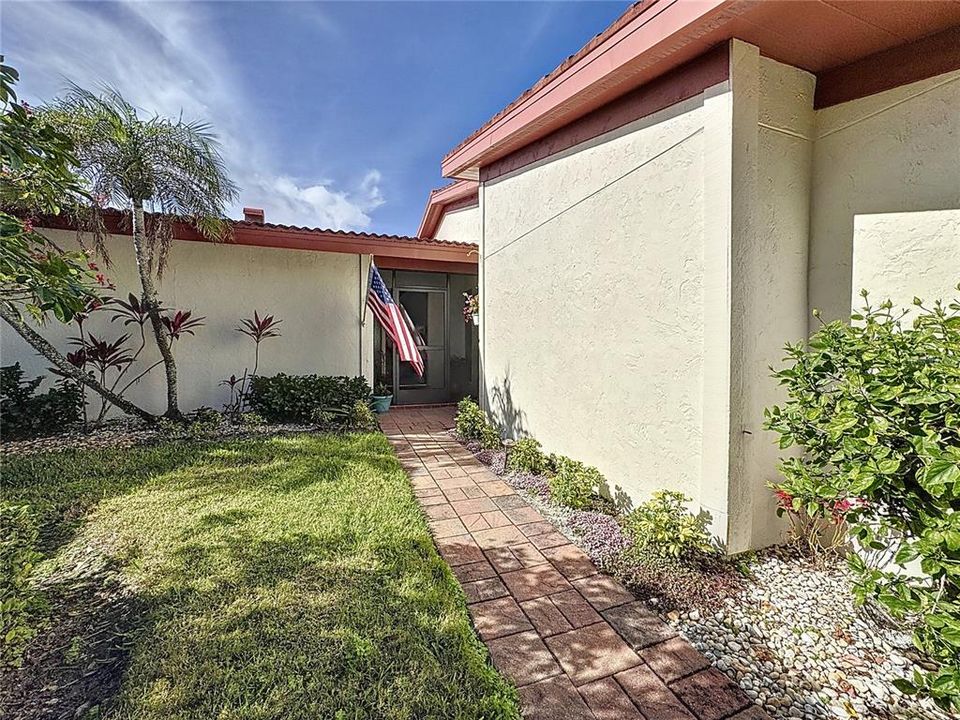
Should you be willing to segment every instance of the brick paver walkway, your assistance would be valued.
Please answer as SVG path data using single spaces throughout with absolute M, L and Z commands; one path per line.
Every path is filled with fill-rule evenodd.
M 525 501 L 445 431 L 452 426 L 453 408 L 394 409 L 381 418 L 381 425 L 406 470 L 442 554 L 461 583 L 476 630 L 487 645 L 495 665 L 519 687 L 524 717 L 542 720 L 724 720 L 761 720 L 768 716 L 692 646 L 613 578 L 599 573 L 587 555 L 570 542 Z

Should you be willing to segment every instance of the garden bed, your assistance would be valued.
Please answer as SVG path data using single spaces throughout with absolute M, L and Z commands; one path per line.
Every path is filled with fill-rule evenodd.
M 381 434 L 298 434 L 199 441 L 154 439 L 134 447 L 78 449 L 4 456 L 3 501 L 26 506 L 41 532 L 38 548 L 45 556 L 31 584 L 38 593 L 29 624 L 39 632 L 26 646 L 22 667 L 0 670 L 0 717 L 63 718 L 332 717 L 517 717 L 515 690 L 490 666 L 485 649 L 473 633 L 459 586 L 436 551 L 405 475 Z
M 477 441 L 463 444 L 514 488 L 525 492 L 527 499 L 569 539 L 590 555 L 598 567 L 620 579 L 686 637 L 774 718 L 809 720 L 832 718 L 907 718 L 945 720 L 952 717 L 929 701 L 905 695 L 893 686 L 893 679 L 909 677 L 921 659 L 913 648 L 909 631 L 888 626 L 878 612 L 875 616 L 853 605 L 849 572 L 841 561 L 817 567 L 786 548 L 773 548 L 755 555 L 698 563 L 665 561 L 629 551 L 630 541 L 612 507 L 576 511 L 552 501 L 546 476 L 506 470 L 505 452 L 483 448 Z

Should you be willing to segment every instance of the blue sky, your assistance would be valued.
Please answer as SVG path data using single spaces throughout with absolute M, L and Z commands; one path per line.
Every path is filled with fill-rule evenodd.
M 221 137 L 230 172 L 241 187 L 240 201 L 229 211 L 236 218 L 243 204 L 265 208 L 267 221 L 388 233 L 415 233 L 429 189 L 443 184 L 438 163 L 447 151 L 617 17 L 629 4 L 624 2 L 346 3 L 272 2 L 6 2 L 0 12 L 0 45 L 8 63 L 21 70 L 21 95 L 33 104 L 55 96 L 68 79 L 89 87 L 107 81 L 145 111 L 209 121 Z

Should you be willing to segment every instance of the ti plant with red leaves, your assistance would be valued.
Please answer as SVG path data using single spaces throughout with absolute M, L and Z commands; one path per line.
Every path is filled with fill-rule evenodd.
M 252 318 L 242 318 L 236 331 L 250 337 L 255 343 L 255 351 L 253 371 L 249 373 L 245 368 L 241 379 L 234 375 L 219 384 L 230 388 L 230 400 L 225 406 L 226 413 L 232 417 L 236 417 L 244 411 L 251 383 L 257 375 L 259 364 L 260 343 L 265 339 L 280 337 L 281 335 L 277 328 L 283 322 L 272 315 L 259 316 L 259 312 L 255 310 Z
M 169 340 L 172 341 L 180 339 L 182 335 L 186 334 L 195 335 L 194 330 L 204 325 L 205 317 L 192 317 L 192 312 L 177 310 L 171 315 L 166 315 L 161 318 L 162 323 L 167 332 Z

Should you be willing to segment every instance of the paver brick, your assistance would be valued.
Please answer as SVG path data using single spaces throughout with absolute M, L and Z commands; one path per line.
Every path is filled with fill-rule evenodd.
M 504 514 L 514 523 L 518 525 L 543 521 L 543 516 L 534 508 L 527 506 L 503 510 Z
M 482 639 L 486 640 L 505 636 L 528 630 L 532 628 L 525 615 L 513 598 L 509 596 L 480 602 L 468 606 L 475 628 Z
M 670 687 L 683 702 L 700 720 L 719 720 L 748 707 L 751 702 L 748 696 L 724 674 L 712 667 L 672 683 Z
M 601 622 L 603 619 L 575 588 L 550 596 L 553 603 L 564 616 L 572 627 L 576 628 Z
M 441 498 L 441 503 L 425 506 L 422 508 L 426 516 L 433 520 L 442 520 L 455 519 L 458 517 L 451 505 Z
M 517 600 L 522 601 L 570 589 L 570 585 L 557 570 L 548 564 L 543 564 L 532 567 L 505 573 L 501 576 L 511 593 Z
M 760 707 L 756 704 L 752 704 L 746 709 L 737 713 L 737 714 L 733 716 L 728 720 L 771 720 L 770 716 Z
M 695 716 L 691 714 L 671 691 L 650 669 L 642 664 L 614 676 L 616 680 L 641 711 L 646 720 L 696 720 Z
M 477 487 L 473 480 L 465 476 L 466 477 L 446 478 L 437 478 L 436 483 L 443 490 L 458 488 L 464 488 Z M 447 473 L 444 469 L 442 472 Z
M 484 530 L 480 530 L 473 533 L 475 539 L 480 547 L 486 549 L 497 547 L 503 547 L 524 542 L 525 538 L 515 526 L 505 526 Z
M 559 675 L 522 687 L 519 691 L 522 707 L 522 715 L 525 720 L 594 720 L 596 716 L 588 708 L 569 679 L 563 675 Z
M 433 520 L 429 522 L 432 532 L 436 538 L 443 538 L 465 534 L 467 529 L 458 517 L 453 519 Z
M 517 545 L 511 545 L 510 550 L 523 567 L 531 567 L 548 562 L 542 553 L 538 550 L 529 542 L 525 542 Z
M 474 499 L 483 498 L 487 497 L 481 488 L 474 486 L 467 486 L 462 488 L 465 494 L 468 499 Z
M 647 664 L 662 680 L 668 684 L 684 676 L 692 674 L 709 666 L 710 662 L 688 642 L 683 638 L 678 636 L 641 650 L 641 656 Z
M 546 644 L 558 659 L 563 670 L 577 686 L 614 674 L 635 666 L 641 662 L 639 657 L 606 622 L 595 624 L 546 638 Z
M 574 580 L 595 574 L 599 572 L 587 554 L 572 544 L 568 544 L 549 548 L 543 548 L 542 553 L 568 580 Z
M 625 692 L 612 677 L 606 677 L 584 685 L 579 688 L 580 693 L 593 713 L 596 720 L 644 720 L 643 718 Z
M 436 543 L 441 555 L 448 564 L 452 566 L 474 563 L 485 559 L 482 551 L 470 535 L 462 535 L 445 538 L 437 539 Z
M 560 673 L 560 667 L 535 631 L 528 631 L 492 640 L 487 643 L 492 659 L 497 668 L 511 679 L 519 688 Z
M 501 511 L 497 510 L 495 511 L 487 512 L 482 514 L 484 519 L 488 524 L 489 527 L 504 527 L 512 524 Z
M 497 578 L 480 579 L 474 582 L 462 584 L 463 589 L 469 603 L 474 603 L 508 596 L 508 592 L 502 581 Z
M 634 595 L 620 583 L 610 576 L 597 574 L 571 582 L 591 604 L 598 610 L 602 611 L 635 600 Z
M 528 537 L 529 541 L 539 549 L 543 549 L 562 545 L 569 543 L 569 539 L 559 532 L 555 530 L 551 530 L 546 532 Z
M 540 522 L 529 523 L 519 526 L 522 532 L 528 537 L 530 537 L 548 532 L 555 531 L 555 528 L 553 524 L 547 521 L 542 521 Z
M 481 513 L 477 513 L 475 514 L 463 516 L 461 519 L 464 525 L 468 531 L 471 531 L 488 529 L 490 526 Z
M 448 502 L 453 502 L 467 500 L 467 498 L 462 488 L 443 489 L 443 493 Z
M 615 628 L 634 649 L 638 650 L 667 640 L 677 635 L 676 631 L 664 622 L 640 601 L 636 601 L 601 612 L 603 617 Z
M 518 495 L 514 494 L 491 498 L 499 510 L 508 510 L 528 506 L 525 500 Z
M 488 560 L 499 573 L 504 573 L 516 570 L 522 569 L 523 565 L 516 557 L 508 547 L 499 547 L 497 548 L 491 548 L 484 551 Z
M 491 511 L 496 509 L 491 500 L 485 497 L 477 499 L 469 499 L 453 502 L 451 504 L 459 516 Z
M 483 579 L 496 577 L 497 573 L 491 565 L 485 560 L 477 562 L 455 566 L 450 568 L 461 584 Z
M 551 600 L 549 595 L 520 603 L 521 607 L 529 620 L 542 637 L 546 637 L 571 630 L 573 627 Z
M 487 496 L 492 497 L 504 496 L 514 494 L 514 490 L 508 485 L 502 481 L 498 480 L 493 480 L 491 481 L 477 483 Z

